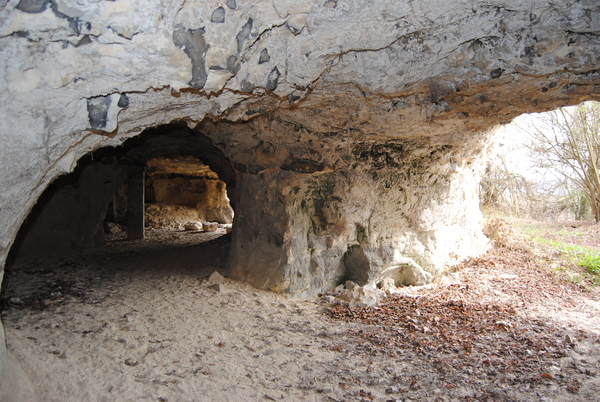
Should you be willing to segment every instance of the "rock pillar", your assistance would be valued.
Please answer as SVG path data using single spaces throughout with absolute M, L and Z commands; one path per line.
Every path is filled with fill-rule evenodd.
M 143 171 L 130 177 L 127 182 L 127 232 L 129 241 L 130 240 L 144 239 L 145 216 L 144 201 L 144 184 L 145 186 L 144 172 Z
M 361 284 L 376 283 L 386 277 L 398 277 L 398 271 L 407 266 L 420 267 L 433 274 L 440 273 L 447 264 L 456 263 L 467 256 L 479 254 L 487 248 L 487 241 L 481 231 L 482 216 L 478 208 L 477 191 L 479 172 L 472 164 L 461 167 L 434 162 L 429 166 L 437 169 L 420 172 L 409 164 L 410 169 L 346 170 L 304 173 L 273 169 L 254 174 L 244 173 L 238 178 L 236 210 L 230 260 L 230 275 L 258 287 L 301 297 L 310 296 L 330 289 L 349 278 Z

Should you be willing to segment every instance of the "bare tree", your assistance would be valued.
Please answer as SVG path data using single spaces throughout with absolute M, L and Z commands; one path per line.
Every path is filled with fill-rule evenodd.
M 483 207 L 505 212 L 521 216 L 527 214 L 530 202 L 534 197 L 534 190 L 532 184 L 526 178 L 519 174 L 512 172 L 507 163 L 505 155 L 499 155 L 495 158 L 494 163 L 489 164 L 485 174 L 480 183 L 480 202 Z
M 533 138 L 530 150 L 535 162 L 538 167 L 550 170 L 567 182 L 573 183 L 583 191 L 588 199 L 595 221 L 600 222 L 600 103 L 596 102 L 586 102 L 577 106 L 558 109 L 552 112 L 541 114 L 532 125 L 532 129 L 526 129 Z

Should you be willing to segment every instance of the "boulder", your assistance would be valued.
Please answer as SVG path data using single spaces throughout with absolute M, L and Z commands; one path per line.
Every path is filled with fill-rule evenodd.
M 360 286 L 350 280 L 345 283 L 345 288 L 338 297 L 339 300 L 351 308 L 361 308 L 377 306 L 385 296 L 384 292 L 376 288 L 372 285 Z

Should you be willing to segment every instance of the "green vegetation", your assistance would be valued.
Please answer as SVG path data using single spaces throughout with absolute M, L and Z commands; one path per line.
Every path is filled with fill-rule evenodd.
M 544 260 L 555 273 L 566 281 L 584 286 L 600 286 L 600 250 L 597 238 L 600 226 L 587 223 L 574 225 L 569 222 L 547 222 L 528 220 L 505 216 L 489 215 L 486 219 L 486 235 L 495 242 L 508 248 L 518 250 L 528 250 Z
M 539 236 L 535 236 L 530 239 L 536 243 L 547 245 L 553 250 L 559 253 L 560 261 L 560 265 L 554 268 L 557 273 L 562 273 L 567 280 L 576 283 L 581 283 L 583 278 L 587 279 L 590 283 L 596 286 L 600 285 L 600 252 L 588 247 L 570 244 L 560 240 L 554 240 Z M 558 230 L 555 234 L 561 234 Z

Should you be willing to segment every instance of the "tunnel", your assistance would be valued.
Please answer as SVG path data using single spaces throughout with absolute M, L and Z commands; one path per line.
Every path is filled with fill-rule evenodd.
M 0 126 L 2 136 L 0 193 L 0 264 L 44 249 L 60 257 L 102 249 L 116 207 L 115 201 L 130 191 L 127 235 L 132 242 L 146 236 L 146 209 L 142 196 L 154 201 L 161 196 L 152 176 L 174 183 L 193 180 L 187 172 L 161 171 L 165 165 L 203 163 L 222 182 L 233 213 L 226 207 L 217 215 L 197 218 L 223 225 L 233 215 L 232 232 L 217 244 L 226 248 L 221 274 L 257 288 L 298 299 L 316 296 L 349 279 L 361 285 L 376 283 L 398 267 L 409 266 L 435 276 L 469 257 L 480 255 L 490 246 L 483 232 L 477 190 L 494 142 L 495 128 L 526 112 L 540 112 L 600 98 L 600 9 L 592 0 L 524 3 L 502 1 L 416 2 L 350 1 L 225 1 L 149 2 L 43 1 L 20 0 L 0 3 L 0 61 L 2 68 Z M 0 378 L 11 385 L 0 389 L 1 397 L 27 401 L 27 377 L 5 347 L 4 331 L 0 331 Z M 178 200 L 190 209 L 191 200 Z M 177 187 L 182 199 L 187 190 Z
M 28 259 L 33 256 L 38 260 L 50 260 L 82 255 L 103 248 L 109 237 L 131 240 L 144 239 L 146 231 L 153 229 L 189 230 L 217 232 L 219 224 L 223 231 L 230 232 L 233 219 L 233 210 L 228 195 L 235 187 L 235 174 L 225 157 L 201 134 L 192 132 L 184 125 L 171 124 L 150 129 L 139 136 L 126 142 L 118 148 L 104 148 L 83 157 L 73 173 L 61 177 L 50 185 L 31 212 L 20 232 L 8 258 L 9 262 Z

